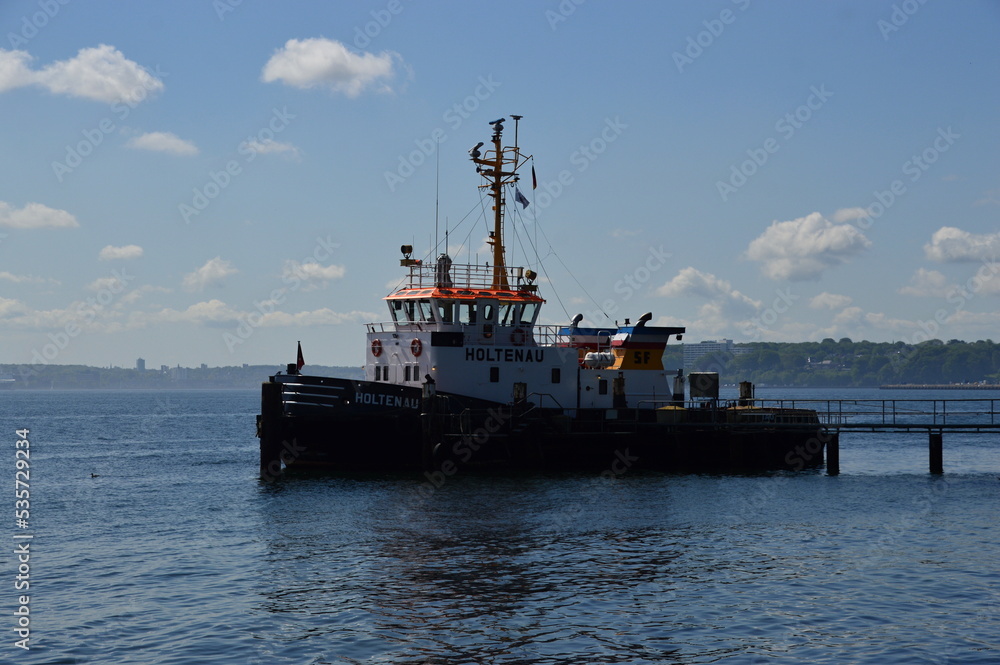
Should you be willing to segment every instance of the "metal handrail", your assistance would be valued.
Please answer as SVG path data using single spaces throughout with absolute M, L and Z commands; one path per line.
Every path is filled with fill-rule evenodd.
M 806 408 L 815 410 L 825 424 L 831 425 L 919 427 L 960 426 L 1000 426 L 1000 399 L 846 399 L 842 400 L 818 399 L 761 399 L 745 400 L 757 406 L 769 406 L 777 408 Z M 988 423 L 969 422 L 976 418 L 988 418 Z

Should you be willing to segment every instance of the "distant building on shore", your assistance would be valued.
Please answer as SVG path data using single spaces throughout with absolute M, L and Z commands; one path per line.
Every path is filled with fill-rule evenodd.
M 749 351 L 749 348 L 736 346 L 733 340 L 724 338 L 719 340 L 706 340 L 696 344 L 683 344 L 683 360 L 685 368 L 689 368 L 694 367 L 698 360 L 706 355 L 723 353 L 733 355 L 740 355 Z
M 145 359 L 141 358 L 136 359 L 135 369 L 139 372 L 145 372 L 146 370 Z

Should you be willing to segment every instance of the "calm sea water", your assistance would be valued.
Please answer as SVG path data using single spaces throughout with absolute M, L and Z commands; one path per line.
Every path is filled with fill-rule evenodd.
M 421 476 L 291 477 L 269 485 L 258 482 L 254 419 L 260 397 L 254 391 L 102 392 L 0 392 L 0 418 L 7 442 L 0 466 L 0 487 L 8 497 L 0 587 L 0 663 L 209 663 L 837 663 L 1000 663 L 1000 443 L 996 435 L 945 435 L 945 476 L 927 476 L 926 436 L 843 435 L 841 477 L 826 477 L 822 471 L 746 476 L 627 474 L 612 480 L 594 475 L 515 475 L 453 478 L 434 492 Z M 30 533 L 30 652 L 15 647 L 16 562 L 13 535 Z M 17 428 L 30 428 L 30 528 L 16 529 L 12 507 L 15 478 L 14 441 Z M 840 397 L 844 391 L 797 391 L 795 397 Z M 848 397 L 891 397 L 883 391 L 851 391 Z M 933 397 L 985 397 L 984 393 L 941 392 Z

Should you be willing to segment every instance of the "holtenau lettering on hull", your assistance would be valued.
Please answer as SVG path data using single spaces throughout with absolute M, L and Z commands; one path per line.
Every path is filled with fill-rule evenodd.
M 525 349 L 521 348 L 515 349 L 511 348 L 503 349 L 467 348 L 465 351 L 465 360 L 469 360 L 491 362 L 536 362 L 540 363 L 544 361 L 544 349 Z
M 359 392 L 357 395 L 357 401 L 361 404 L 399 408 L 420 409 L 420 400 L 400 396 L 365 392 Z

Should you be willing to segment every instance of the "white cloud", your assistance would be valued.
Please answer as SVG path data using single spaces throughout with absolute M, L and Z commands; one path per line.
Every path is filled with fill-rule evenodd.
M 103 331 L 108 332 L 120 329 L 120 325 L 115 321 L 120 315 L 107 307 L 96 307 L 93 302 L 75 301 L 64 308 L 47 310 L 35 310 L 16 300 L 5 300 L 0 297 L 0 325 L 7 329 L 34 330 L 38 331 L 51 330 L 65 330 L 67 325 L 73 324 L 86 331 Z
M 54 93 L 109 103 L 123 102 L 135 105 L 142 101 L 150 94 L 163 90 L 163 82 L 129 59 L 111 45 L 102 44 L 96 47 L 81 49 L 75 57 L 52 63 L 38 70 L 32 70 L 29 66 L 32 57 L 25 51 L 7 51 L 0 48 L 0 92 L 30 85 L 38 85 Z
M 857 227 L 844 223 L 834 223 L 815 212 L 808 216 L 788 221 L 776 221 L 761 235 L 750 243 L 746 254 L 749 259 L 762 262 L 762 272 L 773 280 L 798 280 L 818 279 L 824 270 L 845 262 L 853 256 L 872 244 Z M 848 216 L 849 211 L 837 211 L 841 218 Z
M 269 59 L 262 70 L 261 79 L 265 82 L 279 81 L 291 86 L 304 89 L 322 87 L 354 97 L 378 81 L 391 79 L 394 73 L 394 60 L 399 56 L 386 52 L 376 55 L 369 53 L 357 54 L 338 41 L 322 38 L 311 38 L 303 40 L 291 39 Z M 388 85 L 383 82 L 380 90 L 389 91 Z
M 7 320 L 11 315 L 21 313 L 26 309 L 25 305 L 19 300 L 0 297 L 0 320 Z
M 910 285 L 898 289 L 899 294 L 921 297 L 946 297 L 956 286 L 949 285 L 946 276 L 937 271 L 919 268 L 910 280 Z
M 761 303 L 748 297 L 732 287 L 729 281 L 721 279 L 710 273 L 705 273 L 692 267 L 687 267 L 679 271 L 676 276 L 656 290 L 657 295 L 669 297 L 694 296 L 708 299 L 719 305 L 725 304 L 731 309 L 735 309 L 742 312 L 754 312 L 760 308 Z
M 219 299 L 214 299 L 195 303 L 182 311 L 169 308 L 165 308 L 157 312 L 149 313 L 137 312 L 132 314 L 129 323 L 129 327 L 142 327 L 149 324 L 164 323 L 194 323 L 215 326 L 226 325 L 237 322 L 243 313 L 231 307 Z
M 809 303 L 809 307 L 816 309 L 828 309 L 833 310 L 842 309 L 851 304 L 852 299 L 848 296 L 823 292 L 812 298 Z
M 135 245 L 129 245 L 118 247 L 107 245 L 99 252 L 99 260 L 105 261 L 110 260 L 126 260 L 139 258 L 143 256 L 143 251 L 142 247 Z
M 27 229 L 44 228 L 77 228 L 79 224 L 73 215 L 63 210 L 54 209 L 39 203 L 28 203 L 22 208 L 18 209 L 5 202 L 0 201 L 0 227 Z
M 126 143 L 126 147 L 153 151 L 164 152 L 176 155 L 196 155 L 199 151 L 196 145 L 190 141 L 182 139 L 172 133 L 166 132 L 150 132 L 132 138 Z
M 185 289 L 191 291 L 199 291 L 209 286 L 220 286 L 226 277 L 239 272 L 229 261 L 225 260 L 218 256 L 207 261 L 204 265 L 192 272 L 185 275 L 182 284 Z
M 610 235 L 615 238 L 623 238 L 632 237 L 638 235 L 641 231 L 635 230 L 618 228 L 611 231 Z
M 246 321 L 250 315 L 254 315 L 255 327 L 294 327 L 318 325 L 334 325 L 374 320 L 377 316 L 370 312 L 354 311 L 339 313 L 326 308 L 316 310 L 291 313 L 276 311 L 261 313 L 256 310 L 246 312 L 238 310 L 217 299 L 192 304 L 184 310 L 165 308 L 155 312 L 133 312 L 129 319 L 129 328 L 139 328 L 162 323 L 186 323 L 218 328 L 233 326 Z
M 837 325 L 855 325 L 861 322 L 863 314 L 862 308 L 855 306 L 851 306 L 845 308 L 834 317 L 834 323 Z
M 316 310 L 299 312 L 293 314 L 279 311 L 268 313 L 262 316 L 261 327 L 277 327 L 323 325 L 337 325 L 347 323 L 356 323 L 362 321 L 371 321 L 377 318 L 376 314 L 370 312 L 354 311 L 341 313 L 325 308 Z
M 279 142 L 272 139 L 261 141 L 255 139 L 245 143 L 247 150 L 257 154 L 284 154 L 286 157 L 297 160 L 301 157 L 301 152 L 299 148 L 289 143 Z
M 172 291 L 168 288 L 149 285 L 144 285 L 134 289 L 124 294 L 117 299 L 116 306 L 122 306 L 131 305 L 139 301 L 146 293 L 168 293 Z
M 34 75 L 29 66 L 31 56 L 27 52 L 18 50 L 8 51 L 0 48 L 0 93 L 34 83 Z
M 281 277 L 283 282 L 287 284 L 294 284 L 296 289 L 299 285 L 304 290 L 311 290 L 327 285 L 329 281 L 343 277 L 346 272 L 346 267 L 332 264 L 325 266 L 313 261 L 302 263 L 292 260 L 287 260 L 284 265 Z
M 1000 232 L 988 234 L 973 234 L 957 228 L 945 226 L 941 228 L 932 235 L 931 242 L 924 246 L 925 254 L 928 259 L 940 262 L 970 262 L 990 260 L 995 259 L 1000 251 Z
M 977 206 L 988 205 L 996 205 L 1000 204 L 1000 189 L 990 189 L 985 192 L 983 197 L 977 200 L 972 204 Z M 0 77 L 0 83 L 3 80 Z
M 44 283 L 55 284 L 60 284 L 57 280 L 50 279 L 28 275 L 17 275 L 3 270 L 0 274 L 0 280 L 8 281 L 16 284 L 25 283 L 46 284 Z
M 834 222 L 841 223 L 867 218 L 871 215 L 867 209 L 859 207 L 850 208 L 840 209 L 835 212 L 832 217 Z
M 96 279 L 85 287 L 89 290 L 96 291 L 108 291 L 114 294 L 121 293 L 126 288 L 126 282 L 118 277 L 114 276 L 108 276 Z

